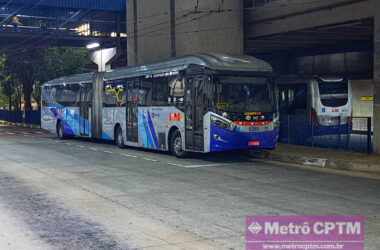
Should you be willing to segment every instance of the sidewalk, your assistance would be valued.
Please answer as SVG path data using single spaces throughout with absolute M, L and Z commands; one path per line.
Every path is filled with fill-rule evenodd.
M 285 144 L 279 144 L 276 150 L 272 151 L 266 151 L 259 153 L 254 153 L 251 155 L 255 158 L 295 164 L 311 167 L 326 169 L 342 170 L 366 173 L 380 176 L 380 155 L 359 153 L 336 150 L 331 149 L 317 148 Z

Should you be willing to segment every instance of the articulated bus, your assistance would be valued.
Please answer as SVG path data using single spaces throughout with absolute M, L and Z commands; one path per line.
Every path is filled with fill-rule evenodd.
M 41 119 L 43 128 L 57 134 L 59 138 L 76 137 L 85 137 L 99 139 L 112 140 L 120 147 L 129 146 L 170 152 L 178 157 L 184 157 L 187 152 L 200 152 L 204 153 L 234 150 L 263 149 L 275 149 L 279 132 L 279 121 L 271 66 L 264 61 L 251 57 L 235 57 L 213 54 L 199 54 L 174 59 L 160 63 L 142 66 L 117 69 L 103 73 L 90 73 L 60 78 L 46 83 L 42 88 L 42 112 Z
M 278 79 L 277 84 L 279 91 L 279 101 L 281 116 L 285 118 L 288 115 L 292 115 L 305 116 L 312 127 L 313 135 L 318 136 L 340 134 L 347 134 L 351 133 L 352 127 L 352 89 L 350 80 L 339 78 L 330 78 L 314 77 L 310 79 L 290 78 Z

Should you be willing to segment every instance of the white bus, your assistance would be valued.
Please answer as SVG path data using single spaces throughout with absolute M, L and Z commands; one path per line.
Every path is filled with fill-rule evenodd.
M 268 63 L 251 57 L 235 57 L 211 54 L 202 54 L 178 58 L 156 64 L 118 69 L 103 73 L 91 73 L 60 78 L 46 83 L 42 88 L 42 128 L 57 134 L 61 138 L 74 137 L 85 137 L 112 140 L 120 147 L 130 146 L 171 152 L 178 157 L 183 157 L 188 152 L 214 152 L 230 150 L 241 150 L 261 148 L 274 149 L 277 143 L 279 127 L 272 69 Z
M 315 136 L 323 135 L 344 134 L 349 134 L 352 130 L 352 92 L 351 81 L 343 78 L 330 78 L 314 77 L 310 79 L 304 79 L 293 77 L 278 79 L 277 84 L 279 91 L 279 95 L 280 115 L 284 117 L 291 115 L 301 117 L 306 117 L 305 122 L 309 125 L 298 129 L 306 129 Z

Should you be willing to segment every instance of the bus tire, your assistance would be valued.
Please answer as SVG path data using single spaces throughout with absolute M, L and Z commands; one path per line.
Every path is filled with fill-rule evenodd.
M 64 131 L 64 127 L 61 121 L 59 121 L 57 125 L 57 137 L 62 140 L 63 140 L 67 138 Z
M 120 148 L 125 148 L 125 144 L 123 134 L 123 132 L 120 126 L 119 125 L 116 129 L 115 136 L 115 144 Z
M 178 158 L 185 158 L 187 155 L 186 151 L 183 148 L 183 146 L 181 134 L 179 130 L 177 130 L 172 134 L 170 142 L 170 150 L 171 154 L 172 154 Z

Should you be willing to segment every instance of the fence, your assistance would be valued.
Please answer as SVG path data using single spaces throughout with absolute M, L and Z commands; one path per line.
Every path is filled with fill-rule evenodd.
M 303 115 L 282 115 L 280 120 L 281 124 L 280 131 L 280 142 L 290 144 L 301 145 L 313 147 L 328 148 L 339 149 L 358 152 L 372 153 L 372 141 L 373 137 L 372 128 L 372 119 L 369 117 L 353 117 L 351 121 L 344 121 L 339 118 L 339 120 L 331 126 L 322 126 Z
M 23 124 L 32 125 L 40 125 L 41 123 L 41 115 L 40 111 L 25 111 L 27 112 L 21 111 L 18 112 L 5 110 L 0 110 L 0 121 Z

